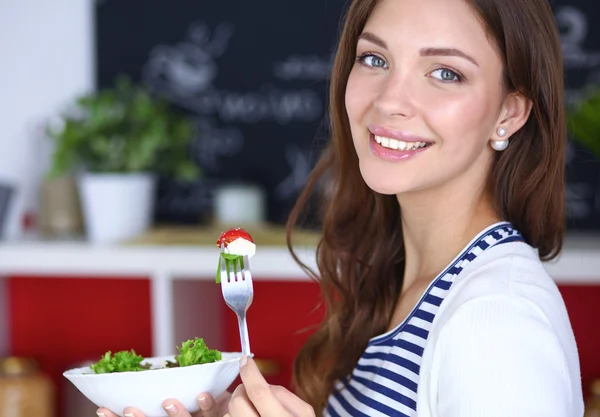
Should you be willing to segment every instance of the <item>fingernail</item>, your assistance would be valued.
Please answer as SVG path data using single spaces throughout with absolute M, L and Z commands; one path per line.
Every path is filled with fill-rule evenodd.
M 205 410 L 208 404 L 206 397 L 202 396 L 203 397 L 198 397 L 198 401 L 201 409 Z
M 100 412 L 96 412 L 96 414 L 100 417 L 104 417 L 105 415 L 104 413 Z
M 132 413 L 124 413 L 124 417 L 134 417 L 136 416 Z
M 168 414 L 172 415 L 173 414 L 177 413 L 177 409 L 174 404 L 169 404 L 164 407 Z
M 240 367 L 242 367 L 246 365 L 247 363 L 247 358 L 246 356 L 242 356 L 240 360 Z

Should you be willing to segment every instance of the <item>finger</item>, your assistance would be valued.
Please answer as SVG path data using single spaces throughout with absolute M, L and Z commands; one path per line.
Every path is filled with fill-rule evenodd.
M 259 413 L 261 417 L 291 417 L 291 414 L 284 408 L 282 404 L 272 392 L 269 385 L 260 372 L 253 358 L 243 357 L 240 362 L 240 376 L 244 386 L 248 397 Z
M 228 404 L 231 397 L 231 392 L 226 392 L 221 395 L 215 400 L 210 393 L 202 393 L 197 397 L 198 401 L 198 405 L 201 411 L 195 415 L 198 417 L 222 417 L 228 410 Z
M 116 414 L 105 408 L 100 407 L 96 412 L 96 413 L 98 416 L 99 417 L 118 417 L 117 414 Z
M 145 416 L 139 409 L 132 407 L 127 407 L 123 412 L 123 416 L 126 417 L 145 417 Z
M 280 386 L 271 386 L 272 391 L 286 409 L 291 413 L 296 416 L 315 416 L 315 412 L 313 408 L 307 403 L 284 387 Z
M 168 399 L 163 401 L 161 405 L 168 415 L 174 417 L 191 417 L 190 413 L 187 411 L 181 402 L 174 399 Z M 134 417 L 138 417 L 137 415 Z
M 226 392 L 217 398 L 217 403 L 219 412 L 218 417 L 220 417 L 228 413 L 229 409 L 228 410 L 230 399 L 231 401 L 232 393 L 230 392 Z
M 218 414 L 218 410 L 216 402 L 210 393 L 201 393 L 197 398 L 199 409 L 200 407 L 200 412 L 198 413 L 198 417 L 220 417 Z
M 234 391 L 229 402 L 228 407 L 228 413 L 233 417 L 261 417 L 256 409 L 248 397 L 246 390 L 243 384 L 240 384 Z

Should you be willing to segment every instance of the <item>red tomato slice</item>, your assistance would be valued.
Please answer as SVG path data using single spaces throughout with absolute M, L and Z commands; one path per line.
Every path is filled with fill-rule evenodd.
M 216 243 L 216 246 L 220 248 L 222 244 L 226 247 L 233 241 L 239 238 L 242 238 L 251 242 L 254 243 L 250 234 L 244 230 L 240 228 L 234 228 L 222 233 Z

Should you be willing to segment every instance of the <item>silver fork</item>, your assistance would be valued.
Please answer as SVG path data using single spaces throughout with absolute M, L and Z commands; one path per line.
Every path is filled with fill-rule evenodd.
M 237 315 L 238 321 L 242 353 L 247 356 L 251 356 L 246 317 L 246 313 L 253 300 L 253 290 L 252 277 L 249 268 L 248 256 L 244 256 L 242 261 L 239 259 L 225 263 L 224 257 L 220 257 L 220 267 L 221 285 L 223 297 L 226 303 Z

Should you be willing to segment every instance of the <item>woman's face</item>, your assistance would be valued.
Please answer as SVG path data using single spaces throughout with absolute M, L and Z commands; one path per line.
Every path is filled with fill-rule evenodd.
M 361 173 L 368 186 L 377 192 L 385 194 L 400 194 L 455 185 L 452 189 L 464 190 L 480 187 L 485 181 L 494 151 L 490 146 L 489 139 L 500 139 L 496 133 L 498 127 L 508 128 L 507 139 L 512 132 L 508 120 L 511 108 L 505 109 L 505 95 L 502 83 L 503 66 L 498 54 L 477 17 L 464 0 L 382 0 L 373 11 L 357 44 L 357 60 L 349 77 L 346 94 L 346 105 L 355 147 L 358 155 Z M 507 124 L 502 124 L 505 116 Z

